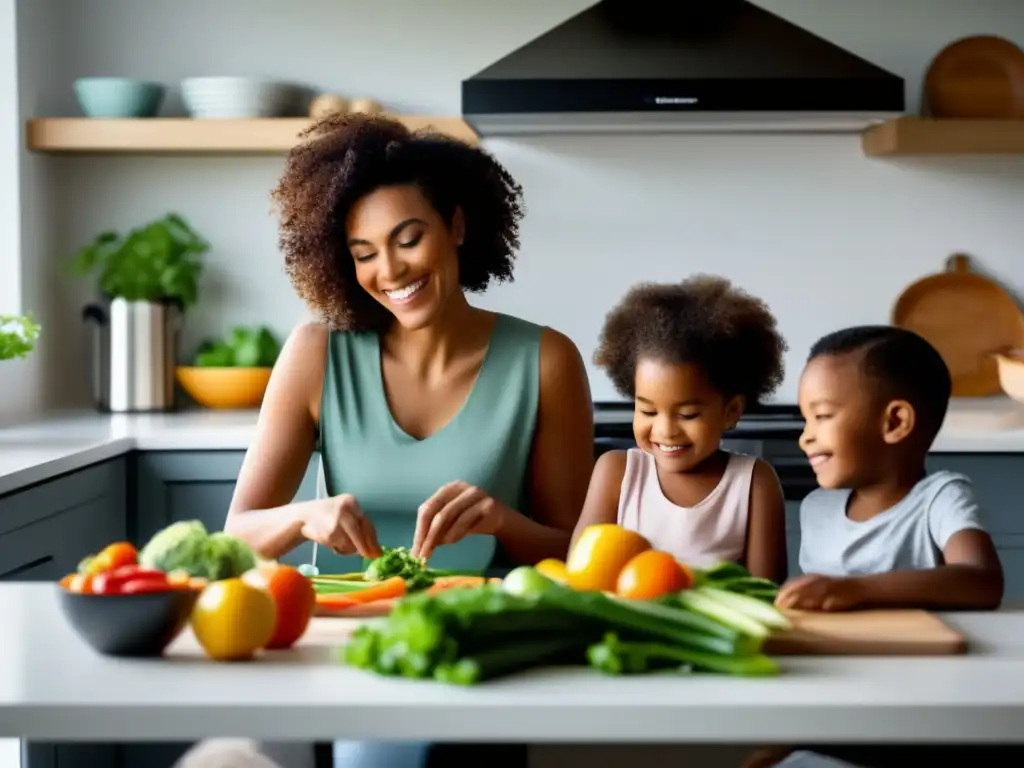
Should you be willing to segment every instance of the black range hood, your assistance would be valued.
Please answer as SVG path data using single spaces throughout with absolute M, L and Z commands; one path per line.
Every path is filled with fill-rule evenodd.
M 482 136 L 569 133 L 650 133 L 760 131 L 856 132 L 905 112 L 904 79 L 745 0 L 602 0 L 462 82 L 462 117 Z

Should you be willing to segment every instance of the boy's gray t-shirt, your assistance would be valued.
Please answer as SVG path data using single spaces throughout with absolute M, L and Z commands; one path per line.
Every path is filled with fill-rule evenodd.
M 966 476 L 946 471 L 938 471 L 920 480 L 900 502 L 867 521 L 855 522 L 846 517 L 846 509 L 851 490 L 816 489 L 803 500 L 800 510 L 801 545 L 798 553 L 801 572 L 835 576 L 871 574 L 900 570 L 933 568 L 943 563 L 942 551 L 953 534 L 965 529 L 985 530 L 970 480 Z

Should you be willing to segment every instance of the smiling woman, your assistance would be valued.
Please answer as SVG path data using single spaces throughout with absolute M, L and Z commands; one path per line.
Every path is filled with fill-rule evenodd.
M 328 116 L 293 150 L 273 196 L 280 209 L 280 243 L 288 273 L 299 294 L 322 321 L 296 327 L 281 351 L 263 402 L 256 437 L 243 464 L 225 528 L 268 557 L 279 557 L 308 538 L 318 543 L 320 571 L 345 570 L 339 555 L 377 556 L 384 547 L 406 546 L 436 567 L 500 573 L 520 564 L 564 557 L 585 496 L 593 462 L 593 412 L 584 365 L 576 346 L 562 334 L 522 319 L 473 307 L 466 295 L 512 277 L 523 200 L 519 186 L 489 154 L 442 135 L 409 132 L 402 124 L 377 115 Z M 420 765 L 428 751 L 382 745 L 336 748 L 336 765 Z M 291 503 L 314 449 L 321 454 L 327 496 L 313 502 Z M 499 767 L 526 761 L 522 749 L 467 747 L 473 757 Z

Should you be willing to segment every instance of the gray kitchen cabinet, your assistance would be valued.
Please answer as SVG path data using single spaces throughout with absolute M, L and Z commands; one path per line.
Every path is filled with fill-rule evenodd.
M 1024 454 L 963 454 L 945 453 L 929 455 L 928 466 L 929 471 L 945 470 L 962 473 L 971 479 L 984 516 L 984 521 L 993 539 L 1004 570 L 1004 599 L 1014 601 L 1024 600 Z
M 76 567 L 81 558 L 113 541 L 124 539 L 127 534 L 126 459 L 118 458 L 0 497 L 0 581 L 25 581 L 56 580 Z
M 134 501 L 135 513 L 129 527 L 129 537 L 140 546 L 159 530 L 176 521 L 198 519 L 211 531 L 222 531 L 244 455 L 243 451 L 219 451 L 169 451 L 136 453 L 133 458 Z M 315 454 L 309 464 L 307 472 L 294 500 L 301 501 L 315 498 L 319 457 Z M 313 546 L 307 542 L 280 559 L 284 562 L 296 565 L 311 562 Z
M 56 581 L 67 572 L 73 571 L 81 558 L 113 541 L 125 539 L 127 515 L 126 492 L 126 459 L 120 458 L 89 467 L 10 494 L 0 496 L 0 581 Z M 80 745 L 27 742 L 22 745 L 23 768 L 88 768 L 92 766 L 115 764 L 117 751 L 115 745 L 99 744 Z

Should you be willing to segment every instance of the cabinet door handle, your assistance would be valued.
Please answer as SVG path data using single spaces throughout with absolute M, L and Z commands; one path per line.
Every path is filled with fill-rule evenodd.
M 6 579 L 27 571 L 50 562 L 54 559 L 52 555 L 41 557 L 16 567 L 13 569 L 0 574 L 0 579 Z

